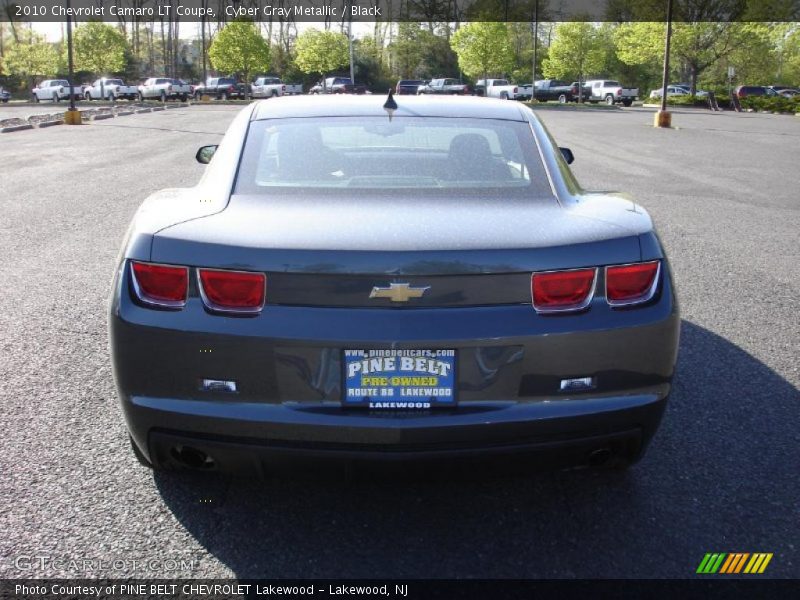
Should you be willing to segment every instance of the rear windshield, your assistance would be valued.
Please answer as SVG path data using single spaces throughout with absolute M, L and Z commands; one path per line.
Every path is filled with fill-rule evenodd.
M 472 192 L 482 193 L 488 188 L 501 188 L 511 193 L 529 193 L 533 187 L 538 191 L 549 191 L 549 185 L 528 123 L 490 119 L 397 117 L 390 121 L 387 117 L 328 117 L 323 119 L 315 118 L 264 120 L 251 123 L 236 184 L 236 192 L 249 194 L 268 193 L 276 189 L 398 189 L 457 190 L 468 195 Z

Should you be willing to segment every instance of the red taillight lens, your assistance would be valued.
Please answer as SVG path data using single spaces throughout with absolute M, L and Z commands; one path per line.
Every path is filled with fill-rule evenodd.
M 585 308 L 590 302 L 594 287 L 596 275 L 596 268 L 564 271 L 533 273 L 531 283 L 533 306 L 538 312 L 554 312 L 579 310 Z
M 660 261 L 653 261 L 644 263 L 616 266 L 610 266 L 606 268 L 606 297 L 609 304 L 617 306 L 635 304 L 650 300 L 654 294 L 657 286 L 657 277 L 660 267 Z
M 213 310 L 233 312 L 259 312 L 263 307 L 265 302 L 266 280 L 265 274 L 234 271 L 203 269 L 198 269 L 201 286 L 201 294 L 206 305 Z
M 132 266 L 134 289 L 139 299 L 148 304 L 172 308 L 180 308 L 185 304 L 188 290 L 188 268 L 181 266 L 172 266 L 139 262 L 133 261 Z

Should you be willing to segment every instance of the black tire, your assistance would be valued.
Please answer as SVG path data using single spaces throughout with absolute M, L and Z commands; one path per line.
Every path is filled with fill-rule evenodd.
M 129 434 L 129 442 L 133 453 L 139 464 L 149 469 L 158 470 L 147 459 L 142 453 L 137 446 Z
M 91 94 L 88 92 L 86 92 L 85 96 L 85 100 L 91 102 L 92 100 Z
M 613 106 L 615 102 L 614 99 L 613 95 L 609 94 L 605 96 L 605 101 L 606 105 Z
M 278 94 L 276 90 L 273 90 L 271 94 L 271 98 L 279 97 L 278 96 Z
M 139 91 L 138 96 L 139 102 L 144 102 L 145 100 L 145 99 L 142 93 L 140 92 Z
M 113 91 L 108 94 L 108 101 L 112 102 L 116 102 L 116 96 Z
M 566 104 L 568 100 L 567 95 L 565 94 L 560 94 L 558 98 L 558 102 L 561 104 Z
M 34 94 L 32 94 L 34 103 L 40 103 L 40 99 L 39 99 L 38 95 Z
M 623 99 L 623 104 L 625 107 L 629 107 L 632 106 L 633 101 L 630 99 L 625 99 L 624 101 Z
M 501 95 L 501 99 L 506 100 L 510 99 L 507 92 L 502 92 Z
M 227 101 L 228 100 L 228 96 L 227 92 L 223 92 L 219 95 L 219 99 L 223 101 Z
M 188 98 L 189 97 L 185 94 L 182 94 L 180 97 L 180 101 L 182 102 L 186 102 Z
M 60 99 L 57 93 L 54 93 L 52 97 L 53 104 L 54 103 L 59 103 L 60 101 Z
M 199 92 L 195 92 L 194 96 L 194 100 L 196 101 L 200 101 L 201 97 L 201 93 Z
M 160 99 L 162 103 L 166 103 L 167 99 L 167 96 L 165 91 L 163 89 L 160 94 Z

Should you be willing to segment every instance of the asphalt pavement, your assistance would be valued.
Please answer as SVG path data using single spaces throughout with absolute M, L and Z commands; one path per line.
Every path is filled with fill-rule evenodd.
M 653 130 L 651 110 L 542 110 L 538 112 L 559 143 L 574 150 L 574 173 L 587 188 L 628 192 L 652 213 L 672 263 L 682 310 L 682 339 L 674 391 L 663 424 L 644 459 L 627 472 L 585 470 L 421 476 L 419 472 L 390 477 L 280 478 L 264 482 L 212 476 L 154 474 L 138 465 L 131 454 L 111 375 L 106 332 L 106 301 L 116 257 L 129 222 L 141 200 L 156 189 L 194 185 L 204 168 L 193 160 L 197 146 L 218 142 L 238 108 L 203 106 L 117 118 L 76 127 L 62 126 L 0 135 L 0 507 L 0 577 L 90 576 L 135 577 L 595 577 L 691 577 L 706 552 L 774 552 L 767 576 L 799 577 L 800 491 L 799 370 L 800 226 L 797 149 L 800 142 L 800 119 L 788 116 L 677 111 L 671 130 Z M 94 560 L 83 567 L 69 559 Z

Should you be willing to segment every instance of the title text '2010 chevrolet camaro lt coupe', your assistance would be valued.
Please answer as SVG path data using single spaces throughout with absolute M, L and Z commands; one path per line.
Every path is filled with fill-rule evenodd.
M 480 98 L 418 97 L 342 97 L 278 99 L 249 105 L 234 119 L 219 147 L 201 147 L 196 159 L 209 165 L 196 188 L 163 190 L 146 199 L 130 227 L 115 276 L 110 309 L 110 336 L 115 378 L 134 450 L 140 461 L 158 468 L 261 469 L 286 458 L 340 459 L 421 458 L 549 451 L 576 453 L 582 463 L 628 464 L 639 458 L 658 425 L 670 391 L 679 334 L 679 315 L 667 261 L 646 211 L 621 195 L 583 192 L 568 169 L 572 153 L 558 147 L 533 112 L 521 104 Z

